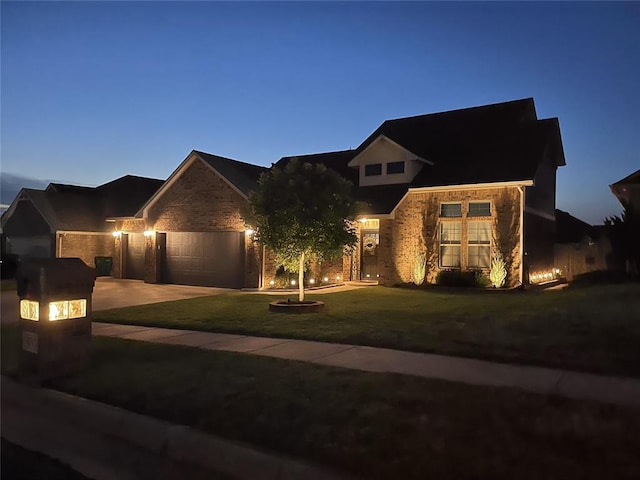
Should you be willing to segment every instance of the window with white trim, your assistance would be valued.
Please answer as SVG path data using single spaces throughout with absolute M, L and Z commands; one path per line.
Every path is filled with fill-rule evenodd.
M 447 268 L 459 268 L 461 263 L 461 250 L 462 226 L 461 222 L 441 222 L 439 234 L 440 245 L 439 249 L 440 255 L 440 266 Z
M 469 202 L 468 216 L 471 217 L 487 216 L 491 216 L 491 202 Z
M 490 268 L 491 238 L 491 223 L 487 221 L 469 221 L 467 224 L 468 257 L 467 262 L 469 268 L 479 268 L 486 269 Z
M 445 218 L 449 217 L 462 217 L 462 207 L 461 203 L 442 203 L 440 206 L 440 216 Z

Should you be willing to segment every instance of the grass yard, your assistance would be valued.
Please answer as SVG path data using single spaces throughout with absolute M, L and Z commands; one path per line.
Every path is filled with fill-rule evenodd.
M 2 279 L 0 282 L 0 291 L 15 291 L 17 288 L 16 280 L 14 279 Z
M 63 463 L 36 452 L 25 449 L 2 438 L 1 445 L 0 477 L 4 479 L 27 479 L 66 480 L 90 480 L 82 475 Z
M 304 339 L 375 346 L 413 351 L 430 352 L 595 372 L 640 377 L 640 282 L 614 285 L 594 286 L 547 292 L 511 292 L 499 293 L 447 292 L 375 287 L 331 294 L 311 293 L 309 297 L 327 302 L 325 312 L 317 314 L 293 315 L 272 313 L 267 310 L 267 303 L 280 297 L 266 295 L 238 293 L 104 311 L 94 313 L 94 321 L 121 323 Z
M 368 373 L 262 357 L 108 338 L 92 339 L 92 363 L 88 372 L 51 382 L 54 388 L 178 423 L 189 425 L 210 433 L 296 456 L 339 470 L 374 479 L 459 479 L 483 478 L 500 479 L 579 478 L 583 479 L 640 478 L 640 458 L 636 449 L 640 443 L 640 410 L 542 396 L 504 388 L 484 388 L 399 375 Z M 2 328 L 2 372 L 15 375 L 20 344 L 18 328 Z

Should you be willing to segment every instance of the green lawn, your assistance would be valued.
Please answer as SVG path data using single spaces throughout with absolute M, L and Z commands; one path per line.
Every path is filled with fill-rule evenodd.
M 294 315 L 270 313 L 267 309 L 268 302 L 280 298 L 266 295 L 237 293 L 98 312 L 94 313 L 94 321 L 151 325 L 156 326 L 296 338 L 377 346 L 414 351 L 431 352 L 621 375 L 640 376 L 640 283 L 571 288 L 552 292 L 512 292 L 490 293 L 452 292 L 375 287 L 332 294 L 311 293 L 309 297 L 327 302 L 325 313 Z
M 0 477 L 4 479 L 27 479 L 66 480 L 90 480 L 63 463 L 36 452 L 25 449 L 2 438 L 1 443 L 1 448 Z
M 477 387 L 399 375 L 369 373 L 255 356 L 106 338 L 93 338 L 91 369 L 77 375 L 50 383 L 54 388 L 178 423 L 189 425 L 207 432 L 299 457 L 333 468 L 375 479 L 459 479 L 482 478 L 500 479 L 579 478 L 583 479 L 640 478 L 640 410 L 535 395 L 513 389 Z M 16 327 L 2 330 L 2 373 L 15 375 L 20 343 Z
M 14 279 L 2 279 L 0 282 L 0 291 L 14 291 L 17 289 L 16 280 Z

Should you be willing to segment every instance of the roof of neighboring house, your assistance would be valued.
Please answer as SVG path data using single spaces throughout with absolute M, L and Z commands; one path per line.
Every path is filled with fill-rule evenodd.
M 222 175 L 240 191 L 247 196 L 254 190 L 261 173 L 268 171 L 268 168 L 247 163 L 215 155 L 195 150 L 192 152 L 196 154 Z
M 611 185 L 612 186 L 625 185 L 640 184 L 640 170 L 637 170 L 637 171 L 618 181 Z
M 573 216 L 567 212 L 557 209 L 555 210 L 556 228 L 556 243 L 577 243 L 587 236 L 593 237 L 596 232 L 595 228 L 591 225 Z
M 96 187 L 83 187 L 52 183 L 45 190 L 27 189 L 22 189 L 12 204 L 13 207 L 19 200 L 30 200 L 43 217 L 47 221 L 54 231 L 94 231 L 99 232 L 108 231 L 112 228 L 104 220 L 110 216 L 133 216 L 141 206 L 162 184 L 162 180 L 128 175 Z M 13 209 L 9 208 L 3 217 L 3 225 L 11 216 Z

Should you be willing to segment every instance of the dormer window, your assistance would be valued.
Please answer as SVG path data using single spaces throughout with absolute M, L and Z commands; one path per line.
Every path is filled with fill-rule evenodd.
M 398 161 L 394 162 L 391 162 L 387 163 L 387 174 L 403 174 L 405 171 L 405 162 L 403 161 Z
M 378 163 L 374 164 L 369 164 L 365 165 L 365 176 L 377 176 L 382 175 L 382 165 L 381 163 Z

